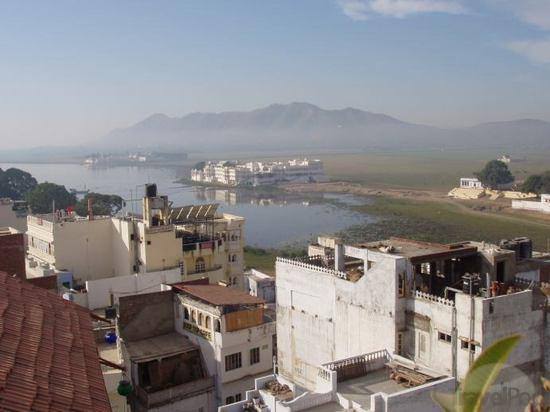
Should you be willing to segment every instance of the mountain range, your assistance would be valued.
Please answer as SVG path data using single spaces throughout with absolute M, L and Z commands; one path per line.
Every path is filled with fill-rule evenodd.
M 351 108 L 327 110 L 309 103 L 276 104 L 250 111 L 238 111 L 215 113 L 193 113 L 180 117 L 170 117 L 163 114 L 155 114 L 130 127 L 114 130 L 96 142 L 96 146 L 114 149 L 143 147 L 176 146 L 189 151 L 226 150 L 315 150 L 338 149 L 342 150 L 401 149 L 407 150 L 436 148 L 477 149 L 486 148 L 507 151 L 522 149 L 550 149 L 550 123 L 541 120 L 529 119 L 487 123 L 465 128 L 447 129 L 406 122 L 387 115 Z

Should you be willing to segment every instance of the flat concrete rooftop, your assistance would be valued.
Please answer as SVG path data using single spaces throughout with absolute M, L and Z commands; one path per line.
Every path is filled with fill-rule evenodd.
M 175 332 L 170 333 L 136 341 L 125 341 L 125 346 L 132 361 L 145 361 L 162 357 L 167 357 L 192 351 L 199 349 L 188 338 Z
M 467 242 L 451 244 L 446 244 L 432 243 L 393 237 L 386 240 L 362 243 L 355 244 L 354 247 L 392 254 L 408 258 L 412 260 L 426 258 L 443 258 L 447 256 L 463 255 L 476 253 L 478 248 Z
M 390 378 L 390 371 L 387 367 L 368 373 L 364 376 L 338 383 L 337 392 L 339 393 L 347 399 L 351 400 L 363 406 L 367 409 L 370 405 L 370 399 L 371 395 L 380 392 L 388 394 L 396 393 L 408 389 L 404 386 L 399 384 Z

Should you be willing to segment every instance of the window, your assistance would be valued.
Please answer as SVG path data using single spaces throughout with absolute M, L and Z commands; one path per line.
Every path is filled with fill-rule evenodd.
M 205 262 L 203 258 L 202 257 L 198 257 L 195 263 L 195 272 L 200 273 L 205 272 L 206 268 Z
M 461 349 L 468 350 L 468 347 L 471 352 L 475 352 L 475 344 L 470 342 L 470 343 L 465 339 L 461 339 Z
M 442 332 L 438 332 L 438 340 L 450 343 L 452 339 L 451 335 Z
M 242 364 L 242 361 L 241 352 L 225 356 L 225 371 L 228 371 L 236 369 L 241 368 Z
M 403 350 L 403 333 L 398 333 L 397 336 L 397 354 L 401 355 Z
M 399 273 L 398 278 L 398 296 L 400 297 L 404 297 L 405 295 L 405 277 L 404 273 Z
M 211 327 L 211 317 L 209 316 L 205 316 L 205 328 L 210 329 Z
M 235 397 L 235 402 L 240 402 L 242 399 L 242 397 L 240 393 L 238 394 L 236 394 Z
M 260 351 L 259 347 L 255 348 L 252 348 L 250 351 L 250 365 L 252 365 L 256 364 L 260 362 Z
M 418 332 L 418 357 L 421 359 L 425 359 L 428 352 L 428 337 L 426 333 L 422 332 Z
M 198 324 L 199 326 L 203 326 L 203 317 L 202 313 L 199 313 L 198 318 Z
M 501 283 L 504 282 L 505 278 L 505 271 L 506 273 L 505 266 L 505 262 L 503 261 L 497 263 L 497 281 Z
M 185 320 L 189 320 L 189 310 L 186 308 L 184 308 L 184 318 Z
M 215 322 L 215 330 L 216 332 L 220 332 L 221 330 L 221 324 L 220 320 L 216 319 Z
M 235 401 L 233 396 L 228 396 L 225 401 L 225 404 L 228 405 L 234 403 Z
M 197 314 L 195 310 L 194 309 L 191 313 L 191 321 L 194 323 L 196 323 L 197 319 Z

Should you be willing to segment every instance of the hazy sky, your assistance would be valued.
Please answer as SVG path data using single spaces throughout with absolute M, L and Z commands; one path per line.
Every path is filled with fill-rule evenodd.
M 550 120 L 550 0 L 336 0 L 112 1 L 5 1 L 0 2 L 0 148 L 53 144 L 73 144 L 93 140 L 114 128 L 128 126 L 155 112 L 176 116 L 195 111 L 247 110 L 277 102 L 306 101 L 328 108 L 353 107 L 386 113 L 405 120 L 443 126 L 461 126 L 487 121 L 528 117 Z

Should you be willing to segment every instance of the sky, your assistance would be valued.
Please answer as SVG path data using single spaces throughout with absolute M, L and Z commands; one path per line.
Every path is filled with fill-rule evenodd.
M 221 0 L 45 1 L 0 1 L 0 148 L 85 144 L 99 138 L 114 128 L 127 127 L 156 112 L 176 116 L 198 111 L 251 110 L 274 103 L 308 102 L 327 108 L 353 107 L 388 114 L 407 121 L 446 127 L 463 127 L 486 121 L 537 118 L 550 121 L 550 0 Z

